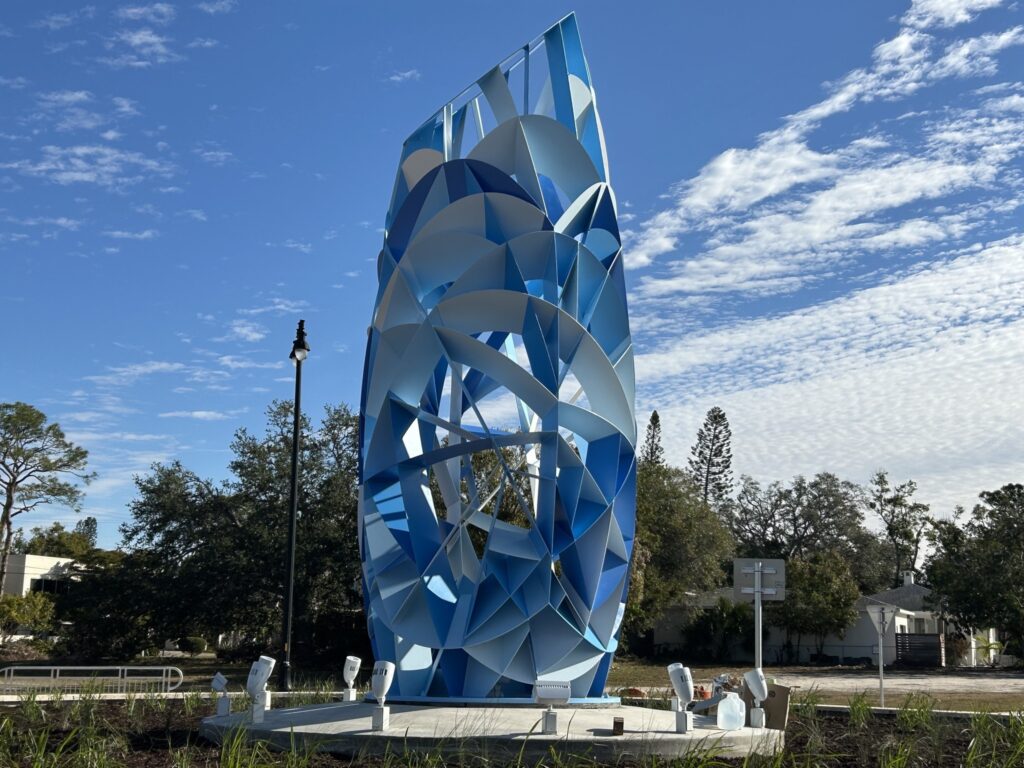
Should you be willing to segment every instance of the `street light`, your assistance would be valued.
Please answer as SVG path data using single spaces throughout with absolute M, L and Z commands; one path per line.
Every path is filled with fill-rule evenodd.
M 302 363 L 307 357 L 310 349 L 306 339 L 303 320 L 299 319 L 297 333 L 289 356 L 296 367 L 294 406 L 289 521 L 286 561 L 286 584 L 283 626 L 283 662 L 279 670 L 278 688 L 283 691 L 291 691 L 291 648 L 292 616 L 295 569 L 295 548 L 298 496 L 298 462 L 300 431 L 301 401 L 301 377 Z

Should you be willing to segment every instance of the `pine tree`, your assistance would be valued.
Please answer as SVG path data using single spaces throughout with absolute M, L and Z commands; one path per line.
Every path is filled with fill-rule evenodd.
M 638 466 L 643 467 L 665 466 L 664 450 L 661 444 L 661 433 L 660 418 L 658 413 L 655 409 L 652 413 L 646 432 L 645 439 L 638 458 Z
M 701 493 L 704 502 L 715 505 L 721 504 L 727 500 L 732 488 L 731 459 L 731 432 L 725 412 L 717 406 L 709 410 L 697 435 L 697 441 L 691 450 L 691 456 L 688 463 L 690 472 Z

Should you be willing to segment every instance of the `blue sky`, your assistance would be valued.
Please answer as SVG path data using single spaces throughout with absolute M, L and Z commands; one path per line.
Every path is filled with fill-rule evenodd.
M 84 509 L 99 518 L 101 543 L 113 545 L 133 492 L 132 475 L 175 457 L 205 476 L 224 477 L 231 435 L 240 425 L 261 431 L 266 404 L 293 393 L 288 353 L 298 317 L 306 318 L 312 354 L 304 370 L 304 407 L 318 412 L 324 403 L 358 402 L 363 345 L 375 287 L 374 266 L 401 142 L 421 121 L 498 61 L 575 7 L 594 79 L 625 236 L 633 329 L 638 351 L 638 415 L 660 410 L 670 459 L 682 464 L 704 413 L 713 404 L 725 408 L 733 428 L 734 471 L 770 481 L 828 469 L 861 483 L 882 466 L 898 480 L 913 477 L 936 513 L 973 503 L 979 491 L 1024 479 L 1024 235 L 1024 15 L 1017 4 L 992 0 L 929 0 L 899 3 L 561 3 L 262 3 L 226 0 L 179 3 L 5 3 L 0 16 L 0 290 L 9 348 L 0 376 L 0 401 L 25 400 L 43 409 L 89 450 L 97 475 Z M 71 517 L 55 509 L 22 521 L 29 526 Z

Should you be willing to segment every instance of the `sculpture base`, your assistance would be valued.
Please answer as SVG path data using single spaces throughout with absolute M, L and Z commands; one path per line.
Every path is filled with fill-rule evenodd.
M 390 703 L 403 704 L 435 705 L 449 707 L 525 707 L 538 708 L 537 703 L 531 698 L 457 698 L 445 697 L 393 695 L 389 693 L 386 700 Z M 592 708 L 621 706 L 621 701 L 620 697 L 582 697 L 572 699 L 564 706 L 572 708 Z M 371 692 L 367 692 L 364 699 L 367 703 L 377 703 Z

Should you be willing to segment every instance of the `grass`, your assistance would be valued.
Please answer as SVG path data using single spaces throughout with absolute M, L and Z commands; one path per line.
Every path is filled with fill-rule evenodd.
M 524 752 L 502 760 L 460 749 L 454 755 L 438 750 L 413 750 L 401 745 L 381 756 L 335 757 L 318 753 L 293 741 L 290 749 L 275 753 L 267 744 L 248 741 L 242 731 L 231 732 L 220 746 L 211 744 L 197 736 L 198 719 L 213 712 L 214 700 L 208 693 L 193 692 L 178 701 L 145 694 L 121 702 L 101 701 L 88 693 L 81 701 L 42 702 L 28 694 L 18 705 L 0 710 L 0 768 L 213 768 L 527 768 L 602 768 L 602 764 L 587 754 L 557 749 L 540 758 L 527 758 Z M 969 720 L 954 720 L 934 715 L 941 700 L 919 694 L 904 698 L 895 716 L 881 716 L 871 710 L 870 695 L 861 692 L 845 699 L 849 712 L 831 713 L 816 706 L 829 696 L 817 687 L 804 691 L 794 700 L 784 751 L 774 756 L 756 756 L 743 760 L 728 760 L 717 756 L 712 748 L 702 749 L 673 760 L 658 758 L 622 758 L 613 768 L 862 768 L 911 768 L 961 766 L 968 768 L 1010 768 L 1024 765 L 1024 716 L 996 717 L 980 712 Z M 308 687 L 304 694 L 312 702 L 323 698 L 336 682 L 326 679 Z

